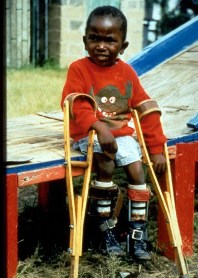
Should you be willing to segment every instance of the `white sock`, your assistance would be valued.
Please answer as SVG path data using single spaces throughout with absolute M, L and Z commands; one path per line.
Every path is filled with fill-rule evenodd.
M 113 181 L 108 182 L 104 182 L 96 181 L 95 179 L 94 185 L 96 186 L 105 188 L 106 187 L 107 188 L 113 186 Z
M 128 187 L 129 189 L 140 190 L 145 190 L 146 188 L 146 183 L 138 185 L 133 185 L 129 184 Z

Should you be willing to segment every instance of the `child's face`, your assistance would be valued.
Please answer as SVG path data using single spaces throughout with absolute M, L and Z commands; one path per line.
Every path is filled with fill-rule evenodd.
M 106 67 L 107 66 L 112 66 L 115 62 L 118 55 L 124 53 L 124 51 L 128 45 L 128 42 L 123 42 L 122 33 L 120 29 L 121 23 L 119 19 L 108 16 L 95 16 L 91 22 L 88 30 L 86 36 L 82 37 L 85 45 L 85 48 L 88 52 L 91 59 L 94 63 L 100 66 Z

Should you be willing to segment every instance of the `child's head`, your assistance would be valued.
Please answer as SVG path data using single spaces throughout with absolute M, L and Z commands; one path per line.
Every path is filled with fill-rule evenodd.
M 117 56 L 124 53 L 124 51 L 128 45 L 128 42 L 126 42 L 127 25 L 127 21 L 125 16 L 120 10 L 115 7 L 111 6 L 102 6 L 98 7 L 91 12 L 87 20 L 85 31 L 85 35 L 83 39 L 85 45 L 85 49 L 87 50 L 92 61 L 97 64 L 101 66 L 109 66 L 113 65 L 116 61 Z
M 90 26 L 92 20 L 97 16 L 110 16 L 119 21 L 120 23 L 120 31 L 122 32 L 122 36 L 123 42 L 126 40 L 127 30 L 127 20 L 125 16 L 122 12 L 122 11 L 117 8 L 113 6 L 102 6 L 95 8 L 90 14 L 86 22 L 85 35 L 86 35 Z

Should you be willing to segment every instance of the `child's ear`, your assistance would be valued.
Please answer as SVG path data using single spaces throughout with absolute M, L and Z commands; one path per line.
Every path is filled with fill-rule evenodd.
M 86 36 L 84 34 L 83 38 L 83 42 L 85 47 L 85 50 L 87 50 L 86 43 Z
M 122 55 L 127 47 L 128 47 L 129 43 L 130 42 L 125 41 L 124 43 L 123 41 L 122 47 L 120 51 L 121 56 Z

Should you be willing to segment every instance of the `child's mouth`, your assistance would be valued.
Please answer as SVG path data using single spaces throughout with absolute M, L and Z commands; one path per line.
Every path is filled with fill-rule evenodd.
M 98 60 L 107 60 L 108 58 L 108 56 L 106 55 L 101 54 L 97 54 L 96 56 Z

